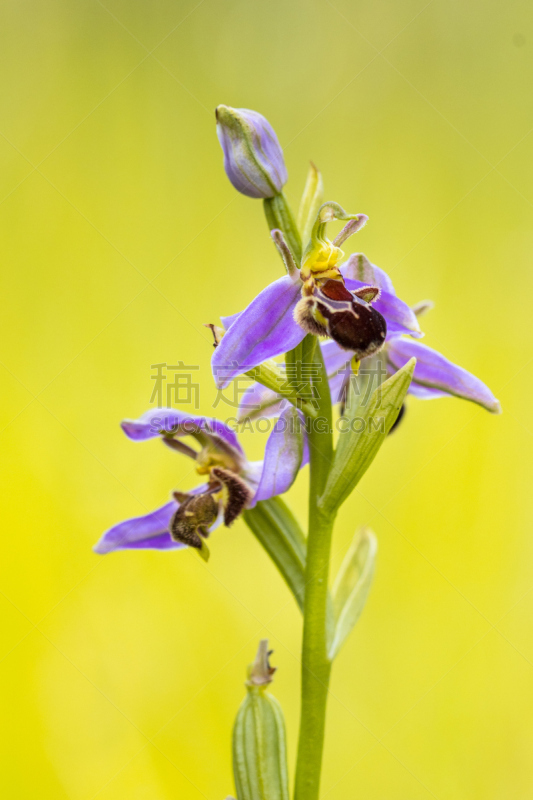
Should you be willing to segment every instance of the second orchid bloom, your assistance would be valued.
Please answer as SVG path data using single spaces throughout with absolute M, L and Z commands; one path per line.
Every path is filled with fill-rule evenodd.
M 294 481 L 299 471 L 308 461 L 307 442 L 300 412 L 292 406 L 284 410 L 267 440 L 263 461 L 251 462 L 247 459 L 236 435 L 226 424 L 217 419 L 191 415 L 171 409 L 152 409 L 137 420 L 123 420 L 122 427 L 124 432 L 132 441 L 142 441 L 157 438 L 173 450 L 194 460 L 196 472 L 205 479 L 199 486 L 186 492 L 174 491 L 172 500 L 149 514 L 121 522 L 106 532 L 95 547 L 96 552 L 102 554 L 125 549 L 149 549 L 168 550 L 189 546 L 197 550 L 207 559 L 208 551 L 205 539 L 222 523 L 228 528 L 246 508 L 251 508 L 259 501 L 269 499 L 287 491 Z M 183 439 L 192 439 L 193 447 Z

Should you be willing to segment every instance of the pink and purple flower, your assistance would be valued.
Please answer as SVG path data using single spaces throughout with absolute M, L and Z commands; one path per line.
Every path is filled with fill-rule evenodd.
M 208 553 L 205 540 L 221 523 L 229 527 L 246 508 L 251 508 L 258 502 L 284 493 L 290 488 L 300 469 L 308 460 L 307 442 L 301 413 L 291 406 L 282 411 L 267 440 L 263 461 L 249 462 L 234 431 L 217 419 L 191 415 L 172 409 L 152 409 L 136 420 L 123 420 L 122 427 L 128 438 L 137 442 L 159 437 L 168 447 L 194 460 L 198 474 L 204 476 L 204 482 L 192 490 L 185 492 L 174 492 L 169 502 L 148 514 L 118 523 L 106 532 L 94 548 L 96 552 L 102 554 L 125 549 L 151 549 L 166 550 L 193 547 L 206 557 Z M 192 439 L 193 446 L 183 441 L 185 437 Z

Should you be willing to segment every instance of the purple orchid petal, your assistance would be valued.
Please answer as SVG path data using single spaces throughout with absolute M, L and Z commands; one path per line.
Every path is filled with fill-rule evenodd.
M 441 390 L 423 386 L 412 381 L 408 391 L 411 394 L 419 399 L 436 399 L 450 396 L 448 393 Z
M 387 339 L 403 334 L 407 334 L 419 338 L 423 336 L 416 316 L 410 307 L 395 295 L 381 289 L 379 298 L 371 305 L 385 317 L 387 324 Z M 351 291 L 361 288 L 369 284 L 356 280 L 345 278 L 346 287 Z
M 253 491 L 255 495 L 260 482 L 263 471 L 264 462 L 261 460 L 259 461 L 247 462 L 246 468 L 241 475 Z M 255 504 L 255 498 L 251 503 L 248 507 L 253 507 Z
M 194 416 L 176 409 L 164 408 L 156 408 L 148 411 L 136 420 L 122 420 L 121 427 L 129 438 L 135 441 L 140 441 L 158 437 L 165 431 L 172 432 L 176 435 L 187 435 L 199 430 L 214 439 L 215 445 L 217 437 L 221 439 L 242 457 L 244 454 L 235 432 L 218 419 L 201 416 Z
M 374 285 L 387 292 L 392 295 L 396 294 L 391 280 L 387 273 L 376 265 L 372 264 L 364 254 L 360 253 L 356 253 L 351 255 L 346 263 L 341 266 L 340 270 L 344 277 L 355 281 L 359 281 L 366 285 Z
M 138 549 L 151 549 L 163 551 L 169 550 L 182 549 L 186 548 L 185 544 L 173 540 L 169 532 L 167 532 L 152 537 L 137 541 L 133 541 L 121 547 L 113 548 L 117 551 L 127 549 L 133 550 Z
M 266 287 L 239 316 L 231 325 L 213 354 L 212 367 L 216 383 L 219 388 L 225 388 L 235 376 L 241 374 L 265 361 L 293 349 L 302 340 L 306 334 L 293 318 L 293 311 L 300 297 L 301 284 L 293 282 L 290 277 L 284 276 Z
M 382 290 L 380 295 L 373 305 L 385 318 L 387 322 L 387 339 L 403 334 L 409 335 L 415 338 L 422 338 L 424 335 L 420 328 L 418 320 L 411 308 L 404 302 L 394 295 Z
M 168 531 L 168 527 L 172 516 L 180 505 L 174 500 L 146 515 L 122 521 L 105 532 L 94 548 L 95 553 L 106 554 L 113 551 L 131 548 L 178 549 L 186 546 L 172 540 Z
M 242 312 L 239 312 L 232 315 L 220 317 L 223 326 L 226 332 L 232 324 L 239 318 Z
M 493 413 L 499 413 L 501 409 L 498 401 L 487 386 L 479 379 L 459 366 L 452 363 L 441 354 L 425 345 L 406 339 L 398 338 L 390 341 L 387 348 L 387 356 L 390 363 L 397 371 L 413 357 L 417 359 L 412 386 L 433 390 L 456 396 L 477 403 Z
M 241 398 L 238 411 L 238 419 L 252 419 L 259 416 L 266 418 L 277 416 L 280 412 L 282 402 L 279 395 L 274 391 L 256 382 L 254 382 L 246 389 Z
M 309 462 L 309 442 L 308 438 L 306 434 L 304 434 L 303 439 L 303 448 L 302 457 L 300 465 L 300 469 L 306 466 Z M 303 420 L 303 417 L 300 418 Z
M 177 501 L 173 500 L 163 506 L 145 515 L 123 521 L 106 531 L 93 549 L 97 554 L 105 554 L 115 551 L 127 549 L 153 549 L 160 550 L 183 549 L 187 545 L 173 540 L 168 529 L 171 518 L 180 505 Z M 187 492 L 187 494 L 193 495 L 201 494 L 207 490 L 207 484 L 203 483 Z M 223 523 L 223 513 L 219 513 L 218 517 L 209 529 L 209 534 Z
M 328 377 L 331 399 L 334 405 L 340 402 L 342 398 L 342 392 L 347 376 L 351 371 L 350 364 L 351 354 L 342 348 L 333 339 L 321 344 L 321 347 L 325 366 Z
M 348 364 L 344 369 L 339 370 L 336 374 L 329 378 L 329 385 L 332 404 L 335 405 L 342 401 L 344 394 L 344 388 L 351 370 L 351 368 Z
M 333 340 L 328 340 L 328 341 L 321 343 L 321 348 L 327 375 L 330 377 L 338 373 L 338 371 L 343 369 L 350 360 L 352 356 L 349 352 L 342 348 Z
M 254 499 L 254 503 L 261 500 L 265 500 L 286 492 L 294 482 L 306 456 L 304 444 L 306 439 L 303 422 L 303 415 L 291 405 L 282 412 L 273 429 L 266 444 L 262 475 Z

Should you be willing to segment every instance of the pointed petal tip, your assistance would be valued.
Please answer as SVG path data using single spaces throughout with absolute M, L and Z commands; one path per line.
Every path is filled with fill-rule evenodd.
M 127 418 L 120 421 L 120 426 L 124 434 L 130 439 L 134 440 L 134 441 L 151 437 L 150 433 L 147 434 L 147 427 L 149 427 L 139 420 L 137 420 Z
M 491 413 L 498 415 L 502 413 L 502 409 L 500 401 L 498 399 L 494 398 L 494 402 L 493 402 L 492 406 L 487 406 L 487 410 Z
M 133 423 L 133 420 L 127 419 L 121 420 L 120 425 L 120 426 L 123 432 L 127 435 L 128 435 L 128 431 Z

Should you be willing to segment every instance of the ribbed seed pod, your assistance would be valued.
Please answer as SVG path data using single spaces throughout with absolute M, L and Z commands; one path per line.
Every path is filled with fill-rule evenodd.
M 233 732 L 233 760 L 234 776 L 238 800 L 289 800 L 286 739 L 284 715 L 279 703 L 266 689 L 273 671 L 268 665 L 268 644 L 264 640 L 260 645 L 256 661 L 251 669 L 247 685 L 247 695 L 238 711 Z

